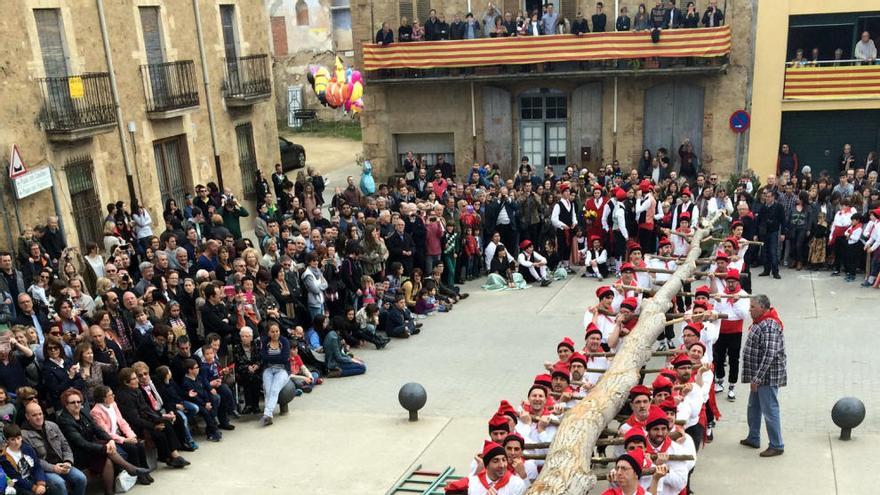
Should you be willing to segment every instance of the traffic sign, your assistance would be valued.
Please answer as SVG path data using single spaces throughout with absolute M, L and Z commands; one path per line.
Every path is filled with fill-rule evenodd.
M 36 168 L 25 175 L 14 179 L 13 182 L 15 191 L 16 199 L 21 199 L 41 191 L 52 187 L 53 181 L 51 167 L 47 166 Z
M 20 151 L 15 144 L 13 144 L 9 166 L 9 176 L 11 180 L 26 174 L 28 170 L 21 157 Z
M 750 125 L 750 115 L 747 111 L 743 110 L 738 110 L 733 112 L 729 120 L 730 129 L 734 132 L 738 133 L 742 133 L 749 129 Z

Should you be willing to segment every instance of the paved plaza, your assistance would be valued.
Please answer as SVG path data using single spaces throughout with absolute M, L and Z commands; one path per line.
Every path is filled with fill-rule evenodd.
M 395 340 L 384 350 L 356 350 L 368 365 L 367 375 L 329 381 L 312 394 L 293 401 L 290 414 L 268 428 L 259 428 L 257 421 L 240 422 L 237 431 L 225 437 L 223 450 L 207 444 L 192 456 L 196 462 L 185 471 L 161 470 L 156 484 L 170 489 L 186 487 L 191 494 L 227 492 L 244 487 L 253 493 L 384 494 L 413 464 L 436 469 L 450 465 L 463 474 L 486 434 L 486 422 L 502 398 L 518 404 L 543 361 L 555 358 L 555 346 L 562 336 L 582 337 L 581 321 L 584 309 L 595 302 L 595 281 L 572 277 L 550 287 L 499 293 L 482 292 L 475 281 L 464 287 L 472 296 L 450 313 L 428 318 L 423 333 L 408 340 Z M 875 476 L 868 462 L 880 436 L 880 393 L 874 379 L 880 370 L 876 352 L 880 341 L 872 315 L 880 293 L 819 273 L 783 271 L 783 280 L 756 279 L 754 290 L 768 294 L 784 320 L 789 362 L 789 385 L 780 393 L 786 452 L 782 457 L 761 460 L 755 451 L 737 445 L 746 432 L 745 415 L 748 386 L 740 386 L 738 402 L 719 401 L 724 418 L 719 422 L 714 443 L 702 451 L 692 483 L 697 494 L 777 493 L 783 490 L 812 495 L 870 493 L 866 482 Z M 834 401 L 849 394 L 863 399 L 869 415 L 850 443 L 840 442 L 829 413 Z M 401 385 L 410 381 L 424 384 L 429 399 L 418 423 L 409 423 L 396 398 Z M 191 479 L 212 479 L 214 483 L 193 487 Z

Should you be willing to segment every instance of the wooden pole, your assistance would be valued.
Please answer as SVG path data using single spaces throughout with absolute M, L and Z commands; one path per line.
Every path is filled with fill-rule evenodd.
M 675 274 L 678 270 L 664 269 L 660 268 L 642 267 L 636 267 L 633 271 L 640 272 L 654 273 L 665 274 Z M 690 274 L 697 277 L 708 276 L 709 274 L 715 272 L 696 271 L 690 270 Z
M 623 341 L 623 346 L 597 384 L 591 389 L 586 398 L 566 413 L 549 449 L 542 472 L 528 490 L 526 495 L 583 495 L 595 487 L 597 480 L 590 463 L 595 446 L 600 445 L 599 437 L 625 403 L 630 389 L 638 383 L 641 369 L 650 359 L 653 346 L 666 324 L 665 313 L 671 308 L 672 300 L 682 287 L 682 280 L 691 277 L 696 269 L 696 263 L 701 251 L 701 240 L 710 235 L 711 228 L 721 215 L 718 211 L 708 219 L 704 219 L 701 228 L 695 232 L 687 258 L 657 293 L 643 302 L 640 318 L 635 328 Z

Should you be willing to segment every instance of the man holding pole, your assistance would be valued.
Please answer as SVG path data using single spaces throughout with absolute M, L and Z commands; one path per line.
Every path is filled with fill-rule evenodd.
M 749 311 L 753 321 L 744 345 L 742 382 L 751 384 L 747 416 L 749 431 L 748 437 L 740 441 L 742 445 L 757 449 L 760 448 L 760 427 L 761 417 L 765 419 L 769 440 L 769 447 L 760 453 L 760 457 L 772 457 L 784 454 L 784 445 L 781 433 L 781 422 L 778 398 L 778 390 L 787 384 L 787 368 L 783 325 L 775 309 L 771 306 L 769 298 L 764 295 L 758 295 L 751 299 Z

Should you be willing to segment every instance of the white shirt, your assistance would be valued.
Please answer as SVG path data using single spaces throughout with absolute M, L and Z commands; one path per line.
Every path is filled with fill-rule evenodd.
M 551 216 L 551 224 L 557 229 L 561 230 L 569 227 L 567 224 L 560 220 L 561 209 L 559 203 L 563 203 L 570 212 L 571 214 L 570 225 L 575 226 L 577 223 L 576 212 L 571 202 L 564 199 L 559 199 L 561 200 L 554 205 Z

